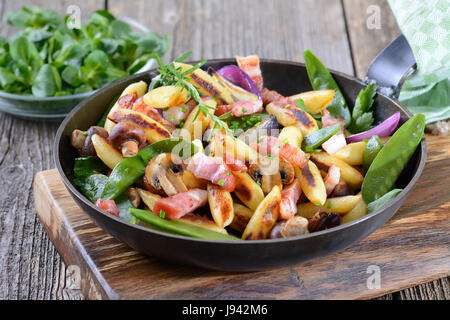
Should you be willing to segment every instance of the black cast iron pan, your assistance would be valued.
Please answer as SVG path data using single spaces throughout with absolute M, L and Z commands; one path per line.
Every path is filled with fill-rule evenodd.
M 426 144 L 423 140 L 397 182 L 397 187 L 404 189 L 392 202 L 377 211 L 350 223 L 304 236 L 284 239 L 230 242 L 195 239 L 162 232 L 131 224 L 101 211 L 82 195 L 70 181 L 76 152 L 70 143 L 70 135 L 74 129 L 86 130 L 98 121 L 113 98 L 120 94 L 127 85 L 142 80 L 149 82 L 156 73 L 152 71 L 132 76 L 108 86 L 78 105 L 65 119 L 58 130 L 54 147 L 55 163 L 65 185 L 76 202 L 102 229 L 131 247 L 145 254 L 160 258 L 211 269 L 231 271 L 254 271 L 286 266 L 324 256 L 339 251 L 369 235 L 392 217 L 411 192 L 424 168 L 426 157 Z M 381 89 L 375 100 L 374 113 L 376 122 L 380 122 L 396 112 L 401 112 L 401 124 L 413 115 L 395 99 L 404 76 L 414 63 L 414 59 L 405 57 L 410 50 L 404 38 L 399 38 L 377 57 L 368 74 L 381 74 L 379 85 Z M 309 82 L 304 64 L 284 61 L 261 59 L 261 67 L 266 88 L 276 90 L 285 95 L 291 95 L 299 92 L 312 90 Z M 378 81 L 375 77 L 364 82 L 350 76 L 337 72 L 332 73 L 349 104 L 353 105 L 360 90 L 366 86 L 367 81 Z M 211 66 L 217 69 L 226 65 L 235 63 L 235 59 L 217 59 L 208 61 L 205 67 Z M 386 57 L 390 63 L 386 68 Z M 394 77 L 385 76 L 390 72 Z M 398 57 L 393 59 L 392 52 Z M 404 54 L 398 54 L 402 49 Z

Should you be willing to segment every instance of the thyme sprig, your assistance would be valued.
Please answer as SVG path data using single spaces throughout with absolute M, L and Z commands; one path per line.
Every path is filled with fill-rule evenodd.
M 226 115 L 218 116 L 214 115 L 215 108 L 208 105 L 203 101 L 198 90 L 198 88 L 189 82 L 189 74 L 201 67 L 208 61 L 206 60 L 202 60 L 187 70 L 183 72 L 181 67 L 175 67 L 174 62 L 184 62 L 192 53 L 190 50 L 169 64 L 164 64 L 160 57 L 157 55 L 154 56 L 159 66 L 159 75 L 153 79 L 149 87 L 150 91 L 151 90 L 159 86 L 165 86 L 172 85 L 181 87 L 187 91 L 188 95 L 187 99 L 191 98 L 197 103 L 199 108 L 193 120 L 196 120 L 201 111 L 206 117 L 210 116 L 214 123 L 213 129 L 223 129 L 230 134 L 231 131 L 223 120 Z

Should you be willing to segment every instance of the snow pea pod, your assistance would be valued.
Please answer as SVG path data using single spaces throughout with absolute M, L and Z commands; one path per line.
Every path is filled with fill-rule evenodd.
M 216 240 L 240 240 L 233 236 L 217 232 L 210 230 L 181 221 L 177 220 L 173 220 L 165 219 L 151 212 L 146 210 L 136 209 L 130 209 L 129 212 L 138 219 L 153 226 L 158 227 L 166 231 L 186 236 L 203 239 Z
M 367 206 L 367 213 L 370 213 L 375 211 L 383 206 L 395 198 L 402 190 L 403 189 L 393 189 L 378 199 L 369 203 Z
M 341 127 L 339 123 L 335 125 L 326 127 L 316 131 L 312 132 L 305 136 L 303 141 L 302 144 L 302 149 L 306 152 L 313 152 L 319 147 L 326 141 L 329 139 L 339 131 Z
M 365 170 L 369 170 L 368 169 L 378 153 L 381 149 L 382 149 L 383 145 L 380 139 L 376 134 L 369 139 L 363 152 L 363 167 Z
M 402 125 L 388 141 L 375 158 L 369 168 L 364 179 L 361 192 L 365 202 L 369 203 L 380 198 L 393 189 L 397 179 L 420 143 L 424 133 L 425 123 L 425 116 L 421 114 L 417 114 Z
M 352 120 L 349 108 L 339 87 L 330 72 L 325 66 L 310 50 L 306 50 L 304 53 L 305 64 L 310 82 L 314 90 L 321 90 L 330 89 L 335 90 L 335 95 L 333 100 L 327 107 L 328 111 L 336 118 L 341 118 L 345 120 L 345 127 L 349 126 Z
M 140 150 L 135 157 L 126 158 L 120 161 L 114 168 L 109 176 L 102 194 L 101 198 L 105 200 L 110 200 L 114 199 L 125 191 L 129 187 L 141 177 L 144 175 L 147 164 L 157 155 L 163 153 L 174 153 L 180 156 L 182 160 L 194 154 L 198 148 L 192 143 L 180 138 L 170 138 L 158 141 Z
M 80 189 L 83 194 L 92 202 L 94 202 L 100 198 L 103 190 L 106 184 L 108 177 L 102 174 L 93 174 L 87 177 L 80 177 L 76 179 L 76 184 Z M 124 193 L 123 193 L 116 197 L 115 202 L 120 212 L 118 216 L 134 224 L 136 222 L 136 218 L 129 213 L 129 209 L 134 207 L 128 196 Z

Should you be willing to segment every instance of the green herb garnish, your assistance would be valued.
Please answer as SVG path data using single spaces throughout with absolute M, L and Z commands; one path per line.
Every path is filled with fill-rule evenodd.
M 206 117 L 210 117 L 214 123 L 213 128 L 225 129 L 226 132 L 231 132 L 226 124 L 221 117 L 214 115 L 215 108 L 211 107 L 204 103 L 197 88 L 189 82 L 188 75 L 205 64 L 207 60 L 202 60 L 191 68 L 183 72 L 181 67 L 175 67 L 174 62 L 182 62 L 190 56 L 192 52 L 187 52 L 173 62 L 168 64 L 164 64 L 158 55 L 154 55 L 154 56 L 158 63 L 159 67 L 158 72 L 160 74 L 155 81 L 159 82 L 151 87 L 172 85 L 180 87 L 188 91 L 188 99 L 191 98 L 197 103 L 199 108 L 194 118 L 195 121 L 201 111 Z

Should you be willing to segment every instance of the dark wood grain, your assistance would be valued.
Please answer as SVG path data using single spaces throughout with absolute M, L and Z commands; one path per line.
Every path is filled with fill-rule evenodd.
M 350 43 L 352 50 L 353 60 L 356 74 L 359 78 L 364 79 L 371 61 L 393 40 L 401 33 L 389 6 L 386 0 L 343 0 L 345 16 L 347 24 Z
M 66 278 L 66 269 L 58 254 L 36 216 L 32 194 L 32 185 L 34 176 L 37 172 L 54 167 L 52 156 L 52 146 L 57 124 L 21 120 L 0 112 L 0 176 L 1 180 L 0 209 L 0 299 L 74 299 L 83 298 L 79 290 L 68 288 Z M 94 9 L 103 8 L 103 1 L 69 0 L 71 1 L 52 1 L 51 7 L 61 13 L 65 13 L 67 6 L 72 4 L 79 5 L 81 9 L 82 17 L 89 15 Z M 0 4 L 0 17 L 12 10 L 18 10 L 23 5 L 49 6 L 47 1 L 42 0 L 24 1 L 2 0 Z M 0 27 L 0 34 L 8 37 L 17 30 L 1 22 Z
M 67 264 L 74 264 L 80 267 L 82 275 L 82 291 L 89 298 L 138 299 L 368 299 L 450 275 L 450 255 L 449 248 L 450 218 L 448 211 L 450 207 L 450 194 L 441 186 L 450 184 L 450 137 L 440 138 L 428 136 L 429 158 L 422 176 L 406 203 L 391 220 L 364 240 L 337 254 L 294 266 L 270 271 L 247 273 L 232 273 L 214 272 L 192 267 L 171 264 L 158 260 L 144 257 L 108 235 L 94 224 L 90 219 L 75 203 L 63 185 L 56 170 L 41 172 L 36 176 L 34 187 L 37 212 L 50 237 Z M 367 268 L 371 265 L 379 266 L 381 273 L 381 287 L 377 289 L 367 289 Z M 417 293 L 407 289 L 408 298 L 417 298 Z M 436 299 L 446 299 L 446 292 L 432 297 Z M 438 173 L 442 177 L 439 184 L 432 184 Z

